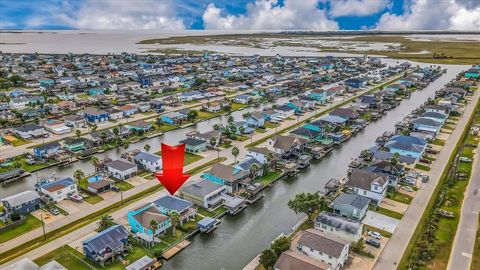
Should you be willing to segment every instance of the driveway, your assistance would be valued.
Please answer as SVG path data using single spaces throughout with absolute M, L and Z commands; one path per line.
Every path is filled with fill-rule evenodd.
M 399 222 L 399 220 L 368 210 L 366 215 L 362 222 L 362 223 L 370 226 L 376 228 L 392 233 L 394 232 Z
M 410 206 L 387 198 L 385 198 L 379 206 L 386 209 L 391 210 L 395 212 L 404 214 L 408 208 Z

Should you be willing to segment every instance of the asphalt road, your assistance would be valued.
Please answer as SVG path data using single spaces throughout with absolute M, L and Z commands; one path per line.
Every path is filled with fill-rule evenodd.
M 470 267 L 478 226 L 478 221 L 480 209 L 480 152 L 477 148 L 477 152 L 474 159 L 474 163 L 471 178 L 465 194 L 462 208 L 460 221 L 456 233 L 447 269 L 450 270 L 468 270 Z

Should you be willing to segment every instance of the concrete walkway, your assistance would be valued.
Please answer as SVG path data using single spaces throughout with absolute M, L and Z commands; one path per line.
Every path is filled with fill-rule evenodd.
M 480 152 L 477 148 L 477 152 L 474 158 L 475 162 L 473 166 L 470 181 L 466 191 L 462 207 L 461 216 L 454 240 L 447 268 L 449 270 L 455 270 L 462 269 L 469 270 L 472 258 L 472 253 L 474 248 L 478 223 L 480 208 Z
M 17 260 L 25 256 L 34 259 L 53 250 L 71 242 L 85 235 L 90 233 L 96 229 L 96 223 L 94 222 L 54 240 L 22 256 L 18 257 L 13 261 Z M 77 212 L 51 223 L 44 225 L 47 233 L 53 230 L 63 227 L 72 222 L 78 219 L 95 212 L 112 204 L 120 202 L 120 194 L 102 201 L 82 211 Z M 42 236 L 43 234 L 42 228 L 40 227 L 1 244 L 0 245 L 0 254 L 7 251 L 32 239 Z M 139 207 L 160 197 L 168 193 L 166 190 L 162 190 L 122 208 L 111 214 L 115 221 L 127 215 L 128 210 Z M 143 191 L 158 184 L 155 179 L 144 184 L 123 192 L 123 198 L 127 198 L 133 195 Z M 353 100 L 359 96 L 373 89 L 374 86 L 358 92 L 354 95 L 348 97 L 344 100 L 338 100 L 332 104 L 318 109 L 317 114 L 328 110 L 332 107 L 347 101 Z M 202 165 L 217 158 L 217 152 L 211 152 L 211 154 L 200 160 L 184 167 L 184 172 Z M 235 142 L 231 145 L 238 147 L 240 151 L 237 161 L 245 157 L 247 151 L 245 147 L 250 144 L 250 138 L 242 142 Z M 223 163 L 231 164 L 235 161 L 230 148 L 219 151 L 219 156 L 227 158 Z M 255 133 L 252 138 L 253 142 L 274 134 L 275 134 L 275 128 L 271 128 L 264 133 Z M 278 129 L 280 130 L 289 127 L 294 127 L 299 122 L 295 119 L 284 121 Z M 305 120 L 315 115 L 315 112 L 308 112 L 299 118 L 299 121 Z M 196 181 L 200 177 L 197 175 L 189 178 L 188 182 Z M 385 81 L 393 80 L 395 78 L 391 78 Z
M 374 268 L 376 270 L 385 270 L 396 269 L 398 263 L 401 259 L 420 220 L 432 195 L 433 191 L 436 187 L 440 179 L 441 175 L 449 160 L 450 156 L 466 125 L 480 97 L 480 90 L 477 90 L 472 98 L 472 100 L 466 107 L 463 113 L 451 135 L 448 139 L 437 157 L 436 161 L 432 165 L 430 171 L 426 173 L 429 177 L 429 182 L 423 184 L 421 189 L 418 190 L 416 194 L 404 216 L 398 225 L 396 230 L 392 237 L 383 251 L 380 255 Z

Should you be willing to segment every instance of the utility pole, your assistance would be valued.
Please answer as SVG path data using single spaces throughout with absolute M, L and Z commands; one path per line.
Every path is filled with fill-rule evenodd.
M 44 239 L 45 241 L 47 240 L 46 236 L 45 225 L 43 218 L 43 214 L 40 214 L 42 226 Z
M 120 189 L 121 201 L 121 205 L 123 205 L 123 191 L 124 190 Z

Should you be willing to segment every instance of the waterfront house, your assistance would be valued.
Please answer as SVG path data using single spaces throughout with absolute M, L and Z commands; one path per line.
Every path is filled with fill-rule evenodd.
M 286 157 L 294 154 L 303 153 L 306 146 L 308 142 L 307 140 L 299 137 L 293 136 L 286 136 L 278 135 L 273 137 L 268 140 L 267 148 L 278 155 L 284 156 Z
M 385 174 L 378 173 L 374 173 L 363 169 L 353 169 L 350 174 L 348 178 L 347 187 L 351 188 L 355 193 L 362 196 L 367 197 L 377 204 L 380 204 L 386 195 L 388 184 L 389 183 L 388 178 Z
M 131 105 L 125 105 L 118 108 L 123 112 L 123 116 L 127 117 L 133 115 L 138 112 L 138 108 Z
M 194 153 L 205 151 L 207 147 L 207 141 L 202 140 L 193 138 L 188 138 L 186 139 L 178 142 L 181 144 L 185 144 L 185 149 L 187 152 Z
M 323 132 L 321 132 L 310 129 L 304 127 L 300 127 L 300 128 L 294 130 L 289 133 L 292 134 L 292 135 L 300 137 L 308 141 L 308 142 L 321 141 L 323 138 Z
M 86 123 L 86 119 L 85 118 L 75 114 L 71 115 L 68 115 L 63 117 L 64 122 L 66 126 L 74 128 L 77 128 L 85 126 Z
M 170 195 L 166 195 L 158 199 L 153 202 L 158 208 L 162 214 L 167 215 L 172 211 L 176 211 L 180 216 L 180 225 L 191 220 L 195 219 L 196 214 L 197 210 L 193 207 L 193 203 L 175 196 Z
M 7 197 L 2 199 L 1 199 L 3 206 L 3 211 L 6 217 L 10 218 L 12 214 L 16 213 L 25 215 L 34 211 L 40 209 L 40 199 L 39 195 L 35 192 L 30 190 L 27 190 Z
M 343 118 L 347 121 L 347 123 L 351 124 L 357 119 L 360 117 L 360 114 L 355 110 L 351 108 L 337 108 L 330 112 L 329 115 L 336 116 Z
M 362 78 L 353 78 L 345 80 L 345 85 L 346 85 L 353 88 L 365 88 L 367 85 L 368 81 L 366 79 Z
M 216 113 L 221 111 L 222 107 L 220 102 L 209 102 L 204 104 L 203 103 L 202 107 L 205 111 L 213 113 Z
M 51 182 L 49 182 L 39 185 L 39 193 L 45 197 L 48 201 L 52 201 L 56 203 L 63 200 L 67 199 L 74 194 L 78 194 L 77 184 L 71 177 L 62 179 Z
M 332 270 L 340 270 L 344 265 L 348 258 L 350 243 L 347 241 L 338 237 L 313 229 L 308 229 L 301 232 L 298 240 L 296 249 L 300 252 L 312 258 L 328 264 L 330 265 Z
M 187 138 L 192 138 L 204 141 L 208 144 L 206 145 L 210 145 L 210 140 L 214 137 L 217 143 L 217 146 L 220 141 L 221 137 L 221 132 L 216 130 L 211 130 L 213 131 L 206 131 L 208 132 L 201 133 L 197 131 L 193 131 L 186 134 Z
M 312 258 L 299 252 L 291 250 L 288 250 L 281 253 L 275 264 L 273 268 L 275 270 L 300 270 L 298 269 L 305 270 L 331 270 L 331 268 L 328 264 L 318 260 Z
M 109 120 L 116 120 L 120 119 L 124 117 L 122 110 L 115 108 L 109 108 L 105 110 L 108 114 L 109 118 Z
M 84 111 L 84 116 L 88 122 L 93 123 L 100 123 L 108 121 L 109 116 L 108 113 L 108 112 L 91 107 L 87 107 Z
M 364 105 L 365 107 L 372 108 L 377 108 L 379 107 L 382 100 L 383 99 L 376 94 L 371 94 L 369 95 L 363 95 L 360 100 L 360 106 Z
M 255 164 L 257 166 L 258 170 L 255 175 L 250 175 L 250 177 L 254 178 L 261 177 L 263 174 L 263 167 L 261 162 L 256 159 L 252 157 L 246 157 L 245 159 L 240 161 L 239 163 L 234 166 L 237 169 L 242 170 L 250 173 L 250 171 L 251 167 Z
M 262 113 L 263 112 L 251 112 L 245 119 L 246 121 L 248 126 L 254 128 L 264 127 L 265 123 L 265 119 Z
M 382 160 L 374 162 L 365 169 L 371 172 L 384 174 L 388 177 L 389 183 L 389 185 L 395 187 L 399 179 L 403 174 L 404 172 L 404 168 L 405 167 L 400 164 L 393 164 L 388 160 Z
M 113 188 L 114 186 L 115 181 L 112 180 L 107 178 L 104 178 L 100 176 L 95 176 L 88 179 L 88 185 L 87 190 L 92 193 L 97 194 L 105 192 Z
M 156 172 L 161 170 L 162 168 L 162 160 L 161 156 L 158 155 L 145 152 L 142 151 L 134 156 L 133 158 L 134 162 L 138 164 L 141 169 L 144 169 L 150 172 Z
M 86 149 L 87 149 L 89 140 L 88 140 L 85 138 L 79 137 L 81 138 L 75 138 L 71 137 L 73 138 L 68 138 L 64 139 L 63 146 L 63 148 L 69 151 L 74 152 L 82 151 Z
M 60 151 L 61 147 L 60 143 L 56 142 L 53 142 L 49 143 L 37 146 L 33 148 L 34 155 L 40 158 L 43 158 L 51 156 L 55 154 L 59 151 Z
M 314 227 L 315 229 L 328 234 L 338 237 L 351 243 L 355 243 L 362 238 L 363 228 L 363 224 L 358 221 L 351 220 L 343 217 L 337 214 L 323 211 L 316 217 Z
M 423 139 L 417 137 L 401 135 L 396 135 L 391 138 L 384 146 L 391 154 L 397 153 L 401 155 L 406 156 L 413 157 L 417 159 L 422 156 L 427 143 L 427 141 Z
M 136 175 L 138 170 L 137 165 L 133 163 L 128 162 L 121 160 L 115 160 L 106 164 L 106 168 L 108 173 L 110 177 L 121 180 L 126 180 Z
M 34 124 L 27 124 L 20 126 L 16 127 L 13 129 L 17 136 L 18 136 L 24 139 L 29 139 L 41 137 L 47 134 L 44 128 L 44 127 Z
M 108 261 L 112 262 L 119 256 L 124 256 L 130 249 L 128 241 L 129 233 L 127 229 L 121 225 L 114 225 L 110 227 L 83 241 L 82 245 L 85 256 L 95 262 L 102 266 L 104 266 Z
M 441 122 L 443 125 L 447 119 L 448 115 L 443 113 L 435 112 L 425 112 L 419 117 L 425 118 L 429 118 L 436 121 Z
M 223 185 L 211 181 L 205 180 L 200 181 L 189 185 L 187 185 L 181 189 L 181 196 L 182 198 L 192 202 L 196 205 L 204 208 L 210 211 L 212 211 L 223 205 L 224 199 L 223 195 L 227 194 L 227 186 Z
M 362 220 L 368 210 L 368 207 L 371 201 L 370 198 L 355 194 L 342 193 L 337 197 L 335 198 L 331 205 L 333 212 L 343 217 L 360 221 Z
M 416 131 L 425 132 L 436 134 L 441 129 L 442 123 L 442 122 L 436 120 L 431 118 L 424 117 L 420 117 L 410 121 L 413 125 L 413 129 Z
M 154 236 L 160 236 L 164 234 L 171 225 L 171 219 L 166 215 L 161 212 L 159 208 L 152 203 L 149 203 L 136 209 L 128 211 L 127 216 L 131 231 L 143 240 L 150 242 L 154 242 Z M 156 228 L 151 228 L 152 221 L 156 221 Z
M 153 125 L 149 122 L 142 120 L 137 120 L 126 125 L 125 127 L 132 131 L 142 133 L 147 132 L 153 129 Z
M 165 123 L 173 125 L 177 125 L 180 124 L 187 119 L 187 115 L 177 112 L 169 112 L 161 116 L 161 120 Z
M 209 170 L 203 173 L 201 177 L 210 181 L 223 185 L 227 186 L 227 191 L 230 193 L 236 192 L 242 185 L 242 183 L 249 180 L 249 172 L 235 168 L 231 166 L 219 163 L 215 163 Z
M 284 119 L 288 118 L 294 115 L 295 113 L 295 109 L 290 107 L 286 105 L 282 105 L 275 107 L 274 111 L 279 114 L 278 115 L 277 117 Z
M 347 120 L 347 119 L 344 118 L 339 116 L 329 115 L 324 115 L 326 116 L 322 116 L 319 120 L 320 121 L 330 125 L 331 126 L 342 126 L 346 124 Z
M 257 160 L 261 163 L 264 164 L 268 163 L 268 155 L 271 154 L 273 155 L 273 152 L 264 147 L 258 148 L 260 147 L 250 147 L 252 148 L 248 148 L 247 151 L 246 156 L 249 157 L 255 158 Z

